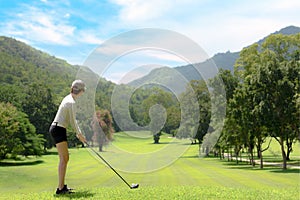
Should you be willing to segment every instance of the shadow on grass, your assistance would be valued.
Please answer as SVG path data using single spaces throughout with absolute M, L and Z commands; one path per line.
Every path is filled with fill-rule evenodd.
M 169 142 L 164 142 L 155 143 L 153 142 L 147 144 L 149 145 L 160 145 L 173 144 L 178 144 L 181 142 L 175 141 L 171 141 Z
M 249 162 L 245 162 L 239 161 L 238 163 L 235 161 L 229 161 L 221 160 L 222 164 L 225 165 L 235 167 L 248 167 L 253 168 L 252 165 L 249 164 Z
M 48 151 L 43 154 L 44 155 L 58 155 L 58 152 L 54 151 L 56 152 L 52 151 Z
M 181 156 L 178 158 L 199 158 L 199 156 L 197 155 L 190 155 L 186 156 Z
M 293 169 L 289 168 L 285 170 L 284 170 L 279 166 L 281 165 L 276 165 L 272 166 L 268 165 L 264 165 L 263 169 L 260 168 L 259 164 L 256 164 L 254 167 L 248 163 L 244 162 L 239 162 L 239 164 L 238 164 L 234 161 L 225 161 L 221 164 L 228 166 L 228 168 L 233 169 L 246 170 L 259 171 L 264 170 L 262 171 L 267 171 L 275 173 L 295 173 L 299 174 L 300 173 L 300 169 Z
M 270 172 L 277 173 L 282 173 L 286 174 L 293 173 L 298 173 L 299 174 L 300 173 L 300 169 L 289 169 L 285 170 L 281 169 L 272 169 L 274 170 L 270 170 Z
M 185 142 L 187 143 L 182 143 L 182 145 L 191 146 L 198 145 L 200 144 L 197 144 L 193 143 L 193 144 L 190 142 Z
M 23 162 L 19 161 L 21 162 L 17 162 L 1 161 L 0 163 L 0 167 L 4 167 L 19 166 L 24 166 L 37 165 L 45 162 L 42 160 L 37 160 L 35 161 L 29 161 Z
M 96 193 L 93 193 L 87 190 L 83 190 L 85 191 L 76 191 L 75 193 L 60 195 L 56 195 L 55 193 L 54 197 L 58 198 L 62 198 L 77 199 L 83 198 L 86 199 L 92 198 L 95 194 Z

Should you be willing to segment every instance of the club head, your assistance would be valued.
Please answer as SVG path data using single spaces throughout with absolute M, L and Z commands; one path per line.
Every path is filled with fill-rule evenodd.
M 137 184 L 133 183 L 130 188 L 133 189 L 135 189 L 139 187 L 139 184 Z

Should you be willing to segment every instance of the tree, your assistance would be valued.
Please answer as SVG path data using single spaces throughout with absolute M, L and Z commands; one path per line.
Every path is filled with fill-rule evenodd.
M 246 79 L 245 82 L 236 89 L 232 99 L 230 100 L 229 105 L 229 117 L 234 123 L 238 124 L 238 132 L 237 136 L 240 143 L 241 148 L 243 144 L 247 148 L 250 155 L 250 162 L 253 166 L 255 165 L 254 158 L 254 150 L 255 146 L 257 147 L 258 155 L 260 159 L 260 167 L 263 168 L 263 160 L 262 151 L 263 153 L 262 145 L 265 141 L 268 135 L 265 128 L 263 124 L 263 120 L 264 118 L 263 113 L 259 112 L 259 106 L 258 97 L 261 95 L 257 92 L 260 87 L 253 83 L 253 79 L 252 79 L 252 84 L 249 84 L 249 79 Z M 236 126 L 232 122 L 230 126 Z
M 190 83 L 189 85 L 187 85 L 186 89 L 179 97 L 180 106 L 181 110 L 181 121 L 180 126 L 176 132 L 176 137 L 181 139 L 182 138 L 187 138 L 192 140 L 192 144 L 197 139 L 196 135 L 198 134 L 199 120 L 200 116 L 198 99 L 197 94 L 191 85 Z M 201 139 L 202 138 L 199 138 L 199 144 Z M 196 82 L 195 85 L 197 84 Z
M 149 112 L 150 118 L 151 118 L 151 122 L 149 124 L 149 128 L 153 136 L 154 144 L 158 144 L 160 139 L 161 133 L 161 131 L 164 125 L 164 123 L 166 120 L 166 113 L 162 106 L 158 104 L 152 106 Z
M 171 115 L 170 111 L 174 110 L 174 106 L 172 110 L 171 107 L 175 105 L 175 103 L 174 98 L 173 98 L 171 93 L 157 87 L 153 87 L 150 91 L 151 92 L 149 96 L 143 101 L 141 105 L 143 109 L 142 113 L 144 125 L 149 124 L 149 128 L 153 135 L 154 143 L 159 143 L 160 136 L 162 130 L 170 134 L 173 127 L 175 130 L 178 126 L 175 125 L 176 122 L 172 121 L 171 116 L 173 114 L 179 114 L 177 113 L 172 113 Z M 173 117 L 176 121 L 176 116 L 172 116 Z M 167 120 L 168 118 L 169 116 L 169 120 Z
M 226 70 L 220 69 L 219 73 L 213 78 L 209 82 L 209 87 L 213 88 L 213 91 L 211 88 L 211 102 L 214 102 L 216 106 L 212 108 L 212 115 L 211 119 L 212 133 L 209 134 L 204 138 L 202 146 L 211 150 L 216 147 L 221 155 L 221 151 L 228 148 L 231 144 L 229 141 L 233 138 L 227 137 L 232 134 L 240 130 L 236 123 L 232 121 L 235 119 L 229 117 L 232 113 L 229 105 L 230 100 L 232 99 L 236 89 L 238 86 L 238 81 L 237 77 L 232 74 L 230 70 Z M 227 119 L 223 116 L 226 115 Z M 239 148 L 236 148 L 237 151 Z
M 287 154 L 285 148 L 286 144 L 289 152 L 292 148 L 293 141 L 297 138 L 297 133 L 299 130 L 299 117 L 297 109 L 297 87 L 299 80 L 300 73 L 299 58 L 298 53 L 299 55 L 300 34 L 292 35 L 290 36 L 278 34 L 279 35 L 272 35 L 266 39 L 260 47 L 256 44 L 253 45 L 243 50 L 240 55 L 235 67 L 235 72 L 244 83 L 247 80 L 251 89 L 254 101 L 255 107 L 253 110 L 259 118 L 261 126 L 264 126 L 271 136 L 277 140 L 281 147 L 283 162 L 283 169 L 286 169 Z
M 31 123 L 35 126 L 37 134 L 41 134 L 45 140 L 44 146 L 44 150 L 47 148 L 51 148 L 52 144 L 50 136 L 48 132 L 49 127 L 51 123 L 54 118 L 56 110 L 57 109 L 55 103 L 54 105 L 52 94 L 50 89 L 45 87 L 45 86 L 37 84 L 33 84 L 25 88 L 25 95 L 26 95 L 23 101 L 23 110 L 28 116 Z
M 109 81 L 107 81 L 103 78 L 99 78 L 99 79 L 96 90 L 95 99 L 95 104 L 101 109 L 110 109 L 111 101 L 110 97 L 112 96 L 112 93 L 115 86 L 115 84 Z
M 42 145 L 44 141 L 40 136 L 35 133 L 35 129 L 33 125 L 29 121 L 26 114 L 22 112 L 17 110 L 12 104 L 8 103 L 0 103 L 0 159 L 4 159 L 9 157 L 11 158 L 15 158 L 19 155 L 27 156 L 32 155 L 41 155 L 42 151 Z
M 15 106 L 18 110 L 22 110 L 22 102 L 25 96 L 23 89 L 15 85 L 13 85 L 5 84 L 1 83 L 0 88 L 1 93 L 0 94 L 0 102 L 10 103 Z
M 164 127 L 164 131 L 167 133 L 172 134 L 172 136 L 175 136 L 175 133 L 178 128 L 179 128 L 180 122 L 180 118 L 181 114 L 180 107 L 175 105 L 168 108 L 167 109 L 167 119 L 166 123 Z
M 170 134 L 174 133 L 179 126 L 180 122 L 180 109 L 178 105 L 176 97 L 169 91 L 164 88 L 155 86 L 148 88 L 140 88 L 133 93 L 131 97 L 129 106 L 130 114 L 134 122 L 142 128 L 150 130 L 153 136 L 154 141 L 159 142 L 160 137 L 160 130 Z
M 110 112 L 107 110 L 100 110 L 96 111 L 94 118 L 91 123 L 91 124 L 94 134 L 92 140 L 93 138 L 93 143 L 97 143 L 99 146 L 99 151 L 103 151 L 103 149 L 104 145 L 108 143 L 110 141 L 112 141 L 113 137 L 114 129 L 113 131 L 112 118 Z
M 192 138 L 198 140 L 199 145 L 202 141 L 204 136 L 208 131 L 211 118 L 211 106 L 210 95 L 207 87 L 205 82 L 202 80 L 192 80 L 190 83 L 191 87 L 193 90 L 193 92 L 187 90 L 186 94 L 183 95 L 187 97 L 185 98 L 189 98 L 189 95 L 192 95 L 193 93 L 194 92 L 197 99 L 198 109 L 199 112 L 198 125 L 196 133 Z M 195 103 L 189 102 L 193 100 L 192 96 L 184 106 L 188 107 L 192 107 L 189 109 L 193 110 L 189 113 L 193 113 L 195 109 Z M 192 127 L 195 127 L 192 125 L 191 123 Z

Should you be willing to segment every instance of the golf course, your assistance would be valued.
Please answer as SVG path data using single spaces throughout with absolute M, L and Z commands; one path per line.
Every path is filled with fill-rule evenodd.
M 300 198 L 300 179 L 299 172 L 300 149 L 299 142 L 295 144 L 291 157 L 291 164 L 287 170 L 282 170 L 280 166 L 266 165 L 261 170 L 257 164 L 254 168 L 245 161 L 236 165 L 236 161 L 221 160 L 217 157 L 198 157 L 199 145 L 189 145 L 189 140 L 175 141 L 167 135 L 162 135 L 160 144 L 153 144 L 153 138 L 136 138 L 120 133 L 116 133 L 113 142 L 105 147 L 104 151 L 99 153 L 105 159 L 116 169 L 127 182 L 140 184 L 138 189 L 131 189 L 104 163 L 88 148 L 73 148 L 69 149 L 70 157 L 66 179 L 68 186 L 75 189 L 75 193 L 59 196 L 53 195 L 57 185 L 57 168 L 58 158 L 55 147 L 51 149 L 48 154 L 40 157 L 22 157 L 17 161 L 7 159 L 0 162 L 0 174 L 1 178 L 0 185 L 0 199 L 99 199 L 152 199 L 250 199 L 284 199 L 295 200 Z M 142 173 L 143 169 L 136 173 L 127 172 L 128 161 L 120 152 L 119 165 L 115 166 L 114 161 L 118 156 L 120 150 L 129 154 L 145 155 L 160 152 L 168 157 L 164 150 L 173 146 L 169 154 L 176 154 L 174 149 L 185 144 L 186 149 L 178 158 L 167 165 L 163 165 L 157 170 L 157 163 L 164 163 L 164 156 L 157 156 L 157 160 L 143 160 L 139 162 L 127 157 L 131 164 L 145 162 L 137 167 L 144 168 L 147 172 Z M 264 153 L 266 160 L 280 163 L 280 150 L 275 141 L 271 143 L 269 150 Z M 152 162 L 154 166 L 151 168 Z

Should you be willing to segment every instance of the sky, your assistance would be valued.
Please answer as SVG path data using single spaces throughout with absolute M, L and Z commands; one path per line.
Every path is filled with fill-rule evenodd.
M 214 0 L 153 0 L 149 1 L 141 0 L 14 0 L 0 0 L 0 35 L 14 38 L 58 58 L 65 59 L 68 63 L 82 65 L 97 48 L 111 39 L 130 31 L 147 28 L 169 30 L 183 35 L 198 44 L 204 50 L 209 58 L 217 53 L 236 52 L 272 33 L 290 25 L 300 26 L 300 0 L 253 0 L 249 1 L 235 0 L 228 0 L 224 1 Z M 167 66 L 174 67 L 189 64 L 178 55 L 156 49 L 139 49 L 119 56 L 101 75 L 107 79 L 117 83 L 130 72 L 137 72 L 139 68 L 151 69 L 155 66 Z M 166 38 L 159 38 L 163 41 Z

